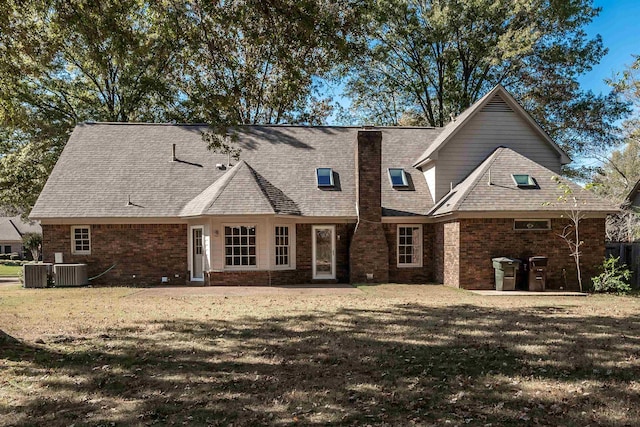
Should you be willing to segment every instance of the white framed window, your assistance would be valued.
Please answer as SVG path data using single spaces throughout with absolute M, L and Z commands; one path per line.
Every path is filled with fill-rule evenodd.
M 405 172 L 403 168 L 388 168 L 388 173 L 390 181 L 392 187 L 408 187 L 408 181 Z
M 422 267 L 422 225 L 398 225 L 397 230 L 397 263 L 398 267 Z
M 275 265 L 278 267 L 290 267 L 290 231 L 289 226 L 275 226 Z
M 316 168 L 317 187 L 333 187 L 334 185 L 333 172 L 332 168 Z
M 256 229 L 256 225 L 229 225 L 224 227 L 225 267 L 234 268 L 253 268 L 257 267 L 257 254 Z
M 547 230 L 551 229 L 550 219 L 515 219 L 514 222 L 514 230 L 523 231 Z
M 91 252 L 91 235 L 89 226 L 71 226 L 71 250 L 72 254 L 83 255 L 89 255 Z

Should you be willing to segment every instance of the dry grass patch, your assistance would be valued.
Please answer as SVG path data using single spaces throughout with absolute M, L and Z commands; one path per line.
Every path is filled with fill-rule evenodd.
M 362 295 L 206 297 L 145 297 L 135 289 L 124 288 L 27 290 L 16 287 L 0 287 L 0 346 L 0 424 L 21 425 L 197 424 L 224 425 L 326 425 L 407 425 L 640 425 L 640 299 L 602 296 L 583 298 L 532 297 L 484 297 L 438 286 L 383 285 L 363 288 Z

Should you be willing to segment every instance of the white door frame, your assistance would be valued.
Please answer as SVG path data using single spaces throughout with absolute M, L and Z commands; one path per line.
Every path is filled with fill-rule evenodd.
M 336 255 L 335 251 L 336 241 L 336 234 L 334 225 L 313 225 L 312 228 L 312 279 L 322 279 L 326 280 L 335 279 L 336 275 Z M 331 230 L 331 275 L 323 274 L 318 275 L 316 268 L 316 229 L 327 229 Z
M 204 276 L 205 264 L 204 260 L 205 256 L 204 239 L 204 225 L 199 225 L 195 226 L 190 226 L 189 237 L 190 269 L 190 281 L 204 281 Z M 199 256 L 202 258 L 202 277 L 194 277 L 194 264 L 196 255 L 194 249 L 193 235 L 195 229 L 200 229 L 202 233 L 202 254 L 197 256 Z

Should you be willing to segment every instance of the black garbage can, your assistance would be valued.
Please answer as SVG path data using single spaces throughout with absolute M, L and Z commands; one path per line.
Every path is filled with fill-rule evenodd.
M 516 289 L 517 277 L 520 267 L 520 260 L 506 257 L 499 257 L 495 258 L 492 258 L 493 265 L 495 273 L 495 288 L 499 291 L 508 291 Z
M 528 287 L 529 291 L 544 291 L 546 288 L 546 273 L 548 261 L 548 258 L 543 256 L 535 256 L 529 258 L 528 275 Z

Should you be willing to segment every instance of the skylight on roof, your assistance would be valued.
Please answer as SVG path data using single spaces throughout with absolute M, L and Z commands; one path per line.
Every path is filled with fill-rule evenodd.
M 333 173 L 332 168 L 317 168 L 316 173 L 317 183 L 318 187 L 334 187 Z
M 390 182 L 393 187 L 404 187 L 408 186 L 408 183 L 405 171 L 401 168 L 389 168 L 388 171 Z
M 536 187 L 537 185 L 535 181 L 530 175 L 526 174 L 512 174 L 512 177 L 516 185 L 521 188 L 527 188 Z

